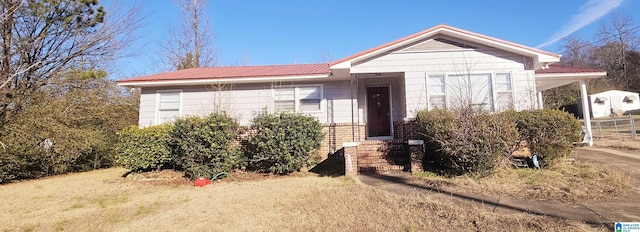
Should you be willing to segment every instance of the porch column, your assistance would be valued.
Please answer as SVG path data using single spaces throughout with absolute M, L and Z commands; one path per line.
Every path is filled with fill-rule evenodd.
M 353 142 L 357 141 L 355 139 L 355 129 L 354 106 L 354 74 L 350 74 L 350 80 L 351 104 L 351 124 L 352 140 Z
M 586 79 L 580 81 L 580 88 L 582 109 L 583 113 L 584 125 L 586 129 L 586 134 L 585 136 L 589 146 L 593 146 L 592 130 L 591 125 L 590 114 L 589 99 L 588 101 L 587 86 L 586 87 L 587 82 Z
M 538 109 L 540 109 L 540 110 L 544 108 L 543 95 L 542 91 L 538 92 L 537 93 Z

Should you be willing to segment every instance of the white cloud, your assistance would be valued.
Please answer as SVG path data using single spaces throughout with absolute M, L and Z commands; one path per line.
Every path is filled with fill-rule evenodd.
M 545 47 L 553 44 L 564 38 L 587 25 L 601 18 L 614 9 L 620 5 L 624 0 L 590 0 L 579 8 L 579 13 L 573 16 L 570 21 L 565 24 L 562 28 L 555 33 L 545 42 L 537 46 L 537 48 Z

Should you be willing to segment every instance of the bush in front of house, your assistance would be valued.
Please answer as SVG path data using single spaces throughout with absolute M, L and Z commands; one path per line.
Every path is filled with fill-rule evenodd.
M 581 126 L 579 121 L 569 113 L 558 110 L 542 109 L 544 110 L 531 110 L 518 112 L 512 111 L 508 111 L 503 113 L 507 117 L 512 118 L 516 123 L 521 140 L 527 141 L 528 146 L 533 154 L 537 154 L 546 163 L 552 163 L 567 156 L 573 148 L 575 143 L 580 139 Z
M 430 111 L 424 110 L 417 113 L 417 121 L 427 148 L 425 155 L 431 157 L 440 168 L 450 174 L 474 174 L 485 175 L 491 173 L 512 151 L 518 136 L 514 122 L 505 117 L 470 107 L 464 107 L 457 110 L 449 110 L 435 109 Z
M 243 158 L 238 145 L 234 143 L 238 130 L 239 126 L 235 119 L 228 116 L 224 113 L 214 113 L 206 117 L 189 117 L 176 119 L 173 123 L 173 128 L 170 134 L 171 139 L 170 144 L 173 149 L 173 158 L 179 168 L 184 170 L 186 176 L 192 179 L 200 177 L 212 178 L 222 172 L 229 172 L 241 166 L 243 162 Z
M 253 134 L 248 140 L 245 153 L 249 161 L 249 167 L 256 170 L 262 171 L 266 171 L 279 174 L 287 174 L 295 171 L 299 171 L 303 166 L 307 165 L 315 151 L 319 148 L 324 135 L 321 131 L 322 127 L 318 120 L 311 116 L 297 113 L 291 113 L 285 112 L 273 114 L 262 112 L 253 118 L 251 129 Z
M 170 139 L 169 133 L 172 131 L 172 124 L 160 124 L 162 125 L 151 126 L 144 128 L 140 128 L 137 126 L 131 126 L 124 129 L 118 134 L 118 142 L 116 146 L 116 162 L 126 168 L 136 172 L 155 170 L 159 170 L 173 165 L 172 150 L 168 143 Z

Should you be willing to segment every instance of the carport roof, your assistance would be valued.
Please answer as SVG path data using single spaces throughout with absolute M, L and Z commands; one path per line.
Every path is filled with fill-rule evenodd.
M 597 69 L 570 66 L 559 64 L 552 64 L 546 69 L 540 69 L 535 71 L 536 74 L 547 74 L 556 73 L 554 74 L 561 73 L 598 73 L 605 72 L 605 71 Z
M 577 67 L 570 66 L 559 64 L 550 64 L 547 69 L 540 69 L 535 71 L 535 76 L 536 88 L 537 92 L 539 92 L 584 80 L 599 78 L 607 75 L 606 71 L 601 70 L 597 69 Z

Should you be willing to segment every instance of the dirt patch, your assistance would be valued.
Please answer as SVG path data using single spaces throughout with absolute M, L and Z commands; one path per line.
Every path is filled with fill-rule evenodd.
M 125 180 L 133 182 L 156 185 L 167 185 L 171 186 L 186 185 L 194 185 L 193 181 L 185 177 L 183 172 L 172 170 L 163 170 L 159 171 L 153 171 L 137 173 L 127 173 L 125 179 Z M 285 178 L 291 178 L 313 176 L 319 175 L 317 174 L 309 172 L 305 169 L 298 172 L 291 173 L 287 175 L 282 175 L 267 173 L 244 171 L 240 170 L 220 175 L 220 177 L 212 182 L 213 184 L 218 183 L 243 182 L 252 181 L 257 181 L 274 179 Z
M 171 170 L 162 170 L 160 171 L 154 171 L 138 173 L 128 173 L 126 176 L 126 180 L 131 181 L 150 184 L 159 185 L 192 185 L 191 181 L 184 177 L 184 173 L 179 171 Z

